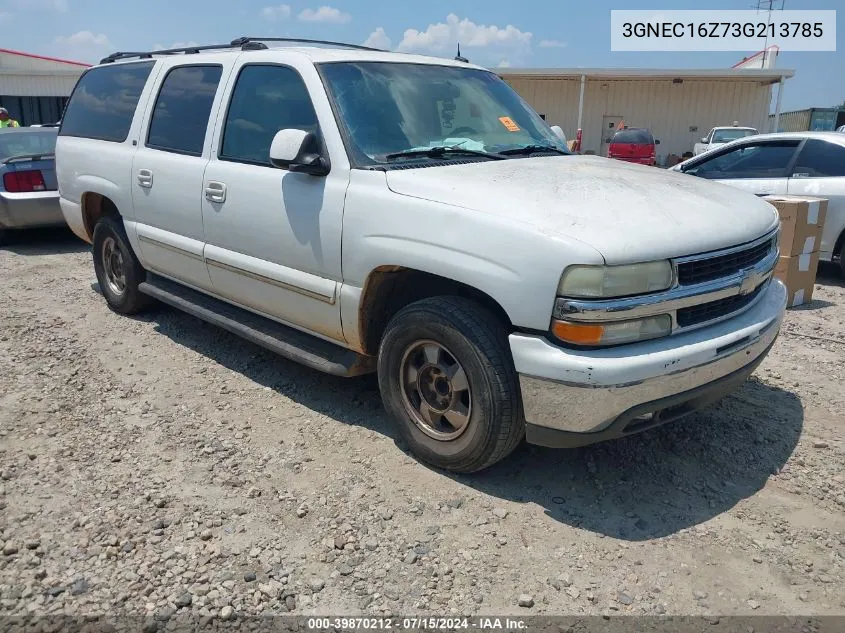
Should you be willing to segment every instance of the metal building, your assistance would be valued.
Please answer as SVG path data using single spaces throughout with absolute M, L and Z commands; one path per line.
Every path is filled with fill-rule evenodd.
M 802 110 L 786 112 L 781 114 L 777 127 L 777 131 L 782 132 L 816 131 L 834 131 L 845 124 L 845 108 L 839 107 L 832 108 L 810 108 Z M 774 126 L 774 115 L 770 115 L 770 122 Z
M 582 130 L 582 152 L 606 155 L 606 145 L 621 120 L 627 126 L 649 128 L 660 144 L 657 148 L 657 162 L 662 164 L 671 153 L 681 157 L 713 127 L 734 124 L 753 127 L 762 132 L 770 131 L 769 114 L 774 85 L 778 85 L 775 119 L 779 113 L 784 81 L 794 75 L 794 70 L 777 69 L 523 69 L 497 69 L 498 74 L 552 124 L 560 125 L 569 139 L 574 139 L 578 128 Z
M 36 124 L 55 123 L 60 119 L 65 104 L 79 77 L 89 66 L 88 64 L 30 54 L 0 48 L 0 105 L 8 110 L 11 116 L 24 126 Z

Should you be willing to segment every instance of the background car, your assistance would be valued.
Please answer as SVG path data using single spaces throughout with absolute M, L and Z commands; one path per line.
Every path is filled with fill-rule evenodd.
M 617 131 L 611 139 L 608 148 L 608 157 L 620 160 L 653 166 L 656 162 L 656 144 L 659 144 L 659 140 L 655 140 L 651 132 L 644 128 L 626 128 Z
M 830 199 L 819 250 L 821 261 L 838 261 L 845 276 L 845 135 L 835 132 L 793 132 L 756 135 L 731 142 L 722 147 L 674 166 L 672 170 L 724 183 L 750 191 L 758 195 L 783 194 L 815 196 Z
M 54 127 L 36 128 L 5 128 L 0 131 L 0 242 L 7 230 L 53 226 L 65 226 L 66 224 L 60 209 L 54 155 L 58 129 Z
M 739 127 L 737 124 L 732 126 L 716 127 L 711 129 L 707 136 L 702 138 L 700 143 L 695 143 L 692 154 L 696 156 L 716 148 L 735 140 L 758 134 L 758 130 L 750 127 Z

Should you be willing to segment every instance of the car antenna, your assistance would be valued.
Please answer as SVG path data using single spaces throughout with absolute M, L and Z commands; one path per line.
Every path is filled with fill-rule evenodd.
M 457 61 L 463 62 L 465 63 L 469 63 L 469 60 L 461 55 L 459 42 L 458 41 L 457 48 L 457 53 L 455 57 L 453 58 Z

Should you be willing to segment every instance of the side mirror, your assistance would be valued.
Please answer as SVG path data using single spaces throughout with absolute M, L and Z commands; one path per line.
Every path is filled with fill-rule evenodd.
M 707 137 L 702 137 L 701 140 L 702 143 L 706 144 L 707 142 Z
M 551 126 L 551 129 L 556 136 L 563 142 L 566 143 L 567 141 L 566 137 L 561 127 L 557 125 L 553 125 L 555 126 Z
M 658 139 L 655 140 L 655 145 L 658 145 L 662 142 Z
M 269 154 L 270 162 L 276 167 L 288 170 L 292 172 L 305 173 L 316 176 L 326 176 L 330 170 L 329 162 L 322 156 L 320 142 L 315 134 L 298 129 L 284 129 L 277 132 L 272 141 Z

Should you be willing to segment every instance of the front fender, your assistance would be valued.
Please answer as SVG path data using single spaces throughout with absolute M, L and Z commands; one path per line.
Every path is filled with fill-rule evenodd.
M 500 305 L 516 327 L 546 330 L 549 325 L 558 284 L 564 268 L 573 263 L 603 264 L 604 260 L 599 252 L 579 241 L 542 234 L 538 228 L 499 216 L 394 193 L 386 188 L 384 173 L 353 171 L 345 203 L 342 260 L 344 285 L 362 291 L 370 272 L 382 266 L 393 265 L 429 273 L 464 284 L 486 294 Z

